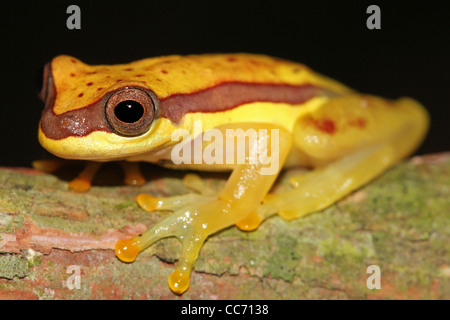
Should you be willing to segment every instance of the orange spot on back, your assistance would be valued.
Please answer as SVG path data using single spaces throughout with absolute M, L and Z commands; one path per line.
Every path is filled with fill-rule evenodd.
M 71 77 L 75 77 L 77 75 L 75 73 L 71 73 L 70 75 Z
M 361 129 L 365 128 L 367 124 L 367 120 L 363 118 L 358 118 L 349 121 L 349 125 L 360 128 Z
M 313 122 L 316 128 L 321 131 L 330 134 L 334 134 L 336 130 L 336 127 L 334 121 L 325 118 L 323 119 L 319 119 L 313 120 Z
M 79 92 L 78 97 L 82 97 L 84 94 L 85 93 L 80 93 Z
M 93 84 L 93 82 L 89 82 L 85 85 L 90 86 L 94 85 Z

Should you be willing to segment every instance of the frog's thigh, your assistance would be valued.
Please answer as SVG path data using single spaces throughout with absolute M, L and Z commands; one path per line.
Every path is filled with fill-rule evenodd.
M 318 211 L 327 207 L 359 187 L 363 185 L 382 172 L 392 163 L 391 161 L 393 152 L 392 147 L 388 145 L 375 145 L 361 150 L 345 156 L 324 167 L 318 168 L 306 174 L 300 178 L 298 186 L 282 194 L 268 195 L 266 199 L 265 205 L 277 206 L 279 215 L 286 219 L 293 219 L 312 212 Z
M 310 156 L 309 160 L 316 168 L 297 179 L 297 187 L 284 193 L 276 195 L 268 195 L 265 202 L 265 206 L 275 206 L 282 217 L 286 219 L 292 219 L 327 207 L 380 174 L 390 166 L 397 162 L 412 151 L 423 136 L 426 125 L 420 116 L 402 117 L 402 114 L 421 112 L 419 107 L 415 106 L 413 102 L 402 99 L 395 102 L 398 109 L 398 114 L 387 113 L 386 109 L 393 106 L 385 106 L 379 101 L 374 101 L 380 104 L 373 106 L 370 112 L 358 114 L 359 110 L 354 109 L 352 103 L 358 100 L 351 97 L 348 105 L 336 105 L 330 104 L 331 110 L 321 109 L 322 115 L 313 115 L 313 126 L 319 126 L 324 132 L 314 135 L 310 124 L 299 118 L 295 132 L 294 143 L 297 147 L 309 141 L 313 144 L 308 151 Z M 350 129 L 342 134 L 332 131 L 341 129 L 343 121 L 348 122 L 348 118 L 340 118 L 336 127 L 326 123 L 323 117 L 327 115 L 330 119 L 339 114 L 343 115 L 352 113 L 364 121 L 375 121 L 383 125 L 389 118 L 395 118 L 397 126 L 385 135 L 378 133 L 384 129 L 379 126 L 370 127 L 366 130 Z M 350 133 L 351 141 L 345 135 Z

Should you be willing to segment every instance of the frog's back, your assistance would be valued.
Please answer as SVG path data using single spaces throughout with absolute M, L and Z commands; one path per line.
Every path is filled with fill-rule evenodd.
M 53 59 L 51 66 L 55 86 L 59 88 L 53 110 L 56 115 L 85 107 L 100 99 L 109 91 L 115 90 L 119 86 L 127 84 L 141 84 L 152 89 L 160 100 L 178 94 L 188 94 L 219 86 L 225 83 L 237 83 L 275 85 L 289 85 L 294 86 L 309 85 L 328 89 L 338 93 L 346 92 L 350 89 L 333 80 L 318 74 L 302 64 L 262 55 L 239 53 L 237 54 L 212 54 L 181 56 L 177 55 L 143 59 L 126 64 L 110 65 L 88 65 L 73 57 L 62 55 Z

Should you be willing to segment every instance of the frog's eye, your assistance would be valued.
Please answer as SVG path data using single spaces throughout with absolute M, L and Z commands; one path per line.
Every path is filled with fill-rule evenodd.
M 125 136 L 138 136 L 148 131 L 155 117 L 155 105 L 151 97 L 143 90 L 135 88 L 125 88 L 111 95 L 107 102 L 105 111 L 107 120 L 113 129 L 118 133 Z

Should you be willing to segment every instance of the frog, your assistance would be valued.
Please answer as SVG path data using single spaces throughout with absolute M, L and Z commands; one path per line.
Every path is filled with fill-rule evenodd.
M 255 231 L 263 221 L 277 214 L 287 221 L 323 210 L 376 178 L 389 168 L 411 155 L 424 140 L 429 126 L 429 116 L 423 104 L 409 97 L 390 99 L 359 92 L 300 63 L 261 54 L 238 53 L 173 55 L 148 58 L 124 64 L 108 65 L 89 65 L 72 56 L 62 55 L 53 58 L 44 68 L 42 89 L 39 95 L 45 104 L 39 124 L 38 140 L 45 149 L 62 159 L 85 160 L 90 163 L 72 185 L 74 189 L 88 190 L 92 179 L 102 162 L 119 161 L 131 177 L 128 184 L 145 184 L 136 164 L 143 161 L 174 169 L 229 172 L 229 177 L 221 190 L 211 190 L 197 174 L 188 173 L 183 181 L 193 191 L 185 194 L 164 197 L 142 194 L 137 196 L 137 202 L 145 211 L 170 210 L 171 215 L 133 238 L 118 240 L 115 247 L 116 257 L 125 262 L 133 262 L 142 251 L 164 238 L 175 237 L 182 243 L 180 256 L 168 281 L 170 289 L 179 296 L 189 289 L 191 272 L 206 240 L 218 232 L 234 226 L 246 232 Z M 289 188 L 281 192 L 271 191 L 281 170 L 295 166 L 308 169 L 292 177 Z M 230 147 L 229 141 L 245 141 Z M 209 158 L 204 154 L 214 144 L 214 151 L 209 150 Z

